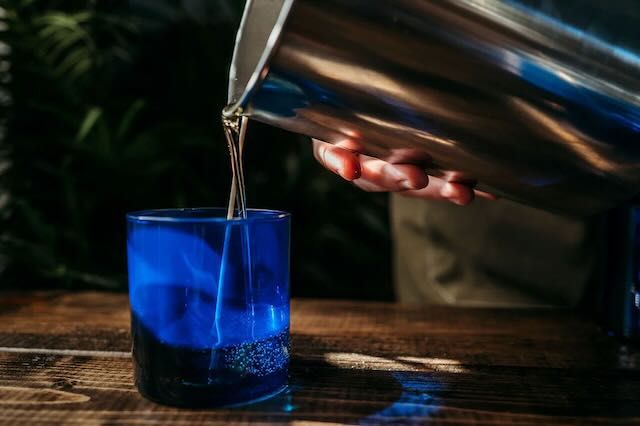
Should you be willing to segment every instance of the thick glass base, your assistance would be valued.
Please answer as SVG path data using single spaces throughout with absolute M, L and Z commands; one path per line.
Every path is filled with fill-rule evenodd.
M 288 350 L 288 330 L 266 339 L 213 349 L 196 349 L 185 347 L 168 345 L 161 342 L 134 318 L 133 324 L 134 346 L 133 360 L 135 381 L 139 391 L 144 397 L 159 403 L 173 406 L 199 408 L 226 406 L 247 403 L 273 395 L 283 390 L 287 386 L 289 357 Z
M 183 384 L 163 385 L 158 386 L 157 381 L 142 380 L 138 370 L 136 368 L 136 384 L 139 391 L 142 396 L 154 402 L 164 405 L 185 408 L 208 408 L 237 406 L 259 402 L 277 395 L 286 389 L 288 377 L 286 371 L 272 375 L 257 382 L 252 383 L 248 382 L 233 386 L 215 386 Z

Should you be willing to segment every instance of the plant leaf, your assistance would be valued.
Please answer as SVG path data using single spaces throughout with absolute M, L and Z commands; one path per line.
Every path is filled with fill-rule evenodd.
M 128 132 L 133 122 L 141 110 L 144 108 L 145 104 L 144 100 L 138 99 L 128 108 L 123 117 L 117 130 L 116 137 L 116 141 L 121 141 Z
M 86 138 L 102 115 L 102 109 L 97 107 L 92 107 L 87 113 L 79 129 L 75 139 L 77 143 L 82 143 Z

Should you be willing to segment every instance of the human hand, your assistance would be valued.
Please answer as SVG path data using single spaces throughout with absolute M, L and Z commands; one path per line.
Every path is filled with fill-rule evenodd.
M 362 189 L 371 192 L 398 192 L 405 196 L 434 200 L 446 200 L 458 205 L 466 205 L 473 201 L 476 196 L 489 199 L 496 199 L 494 195 L 475 190 L 470 186 L 462 183 L 448 182 L 438 178 L 428 176 L 420 167 L 409 164 L 392 164 L 379 159 L 367 156 L 314 139 L 313 144 L 314 157 L 321 165 Z

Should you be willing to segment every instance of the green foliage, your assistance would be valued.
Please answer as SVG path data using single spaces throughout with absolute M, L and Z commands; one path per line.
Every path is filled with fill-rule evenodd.
M 11 65 L 0 78 L 0 93 L 10 93 L 10 100 L 0 104 L 9 131 L 0 146 L 0 250 L 7 263 L 2 281 L 5 286 L 124 288 L 126 280 L 124 212 L 144 208 L 225 205 L 228 192 L 229 176 L 228 159 L 218 117 L 226 97 L 227 71 L 242 2 L 231 0 L 194 1 L 0 0 L 0 7 L 6 11 L 0 41 L 12 47 L 0 57 Z M 388 243 L 385 197 L 361 193 L 316 165 L 303 138 L 252 123 L 246 153 L 249 205 L 285 209 L 294 213 L 293 263 L 293 294 L 385 298 L 389 293 Z

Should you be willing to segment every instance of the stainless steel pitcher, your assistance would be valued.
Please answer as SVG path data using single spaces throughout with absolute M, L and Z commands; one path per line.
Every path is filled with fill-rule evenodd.
M 640 192 L 640 9 L 634 1 L 465 0 L 248 0 L 238 35 L 231 71 L 227 114 L 239 112 L 251 118 L 396 163 L 414 163 L 447 180 L 477 184 L 478 189 L 552 211 L 585 216 L 619 204 Z

